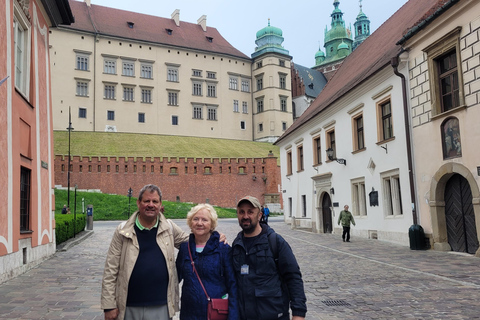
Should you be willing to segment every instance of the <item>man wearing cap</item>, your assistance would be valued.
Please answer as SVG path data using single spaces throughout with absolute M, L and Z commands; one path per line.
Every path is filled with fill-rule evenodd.
M 237 203 L 237 216 L 239 224 L 243 231 L 239 232 L 232 245 L 234 271 L 236 275 L 239 295 L 238 300 L 241 319 L 246 320 L 260 319 L 265 320 L 276 319 L 285 320 L 290 319 L 289 311 L 290 307 L 293 315 L 292 320 L 300 320 L 305 318 L 306 310 L 306 299 L 301 272 L 295 257 L 289 245 L 285 240 L 266 224 L 260 223 L 262 215 L 260 203 L 256 197 L 246 196 Z

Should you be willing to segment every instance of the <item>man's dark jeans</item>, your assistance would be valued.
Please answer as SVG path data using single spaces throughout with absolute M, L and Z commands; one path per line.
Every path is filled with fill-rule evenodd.
M 345 242 L 345 235 L 347 243 L 350 239 L 350 227 L 345 227 L 344 225 L 343 229 L 342 238 Z

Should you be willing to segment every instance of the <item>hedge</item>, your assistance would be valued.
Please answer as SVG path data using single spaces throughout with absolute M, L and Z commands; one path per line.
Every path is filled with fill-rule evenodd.
M 55 214 L 56 227 L 55 231 L 56 235 L 56 243 L 57 245 L 69 239 L 74 237 L 74 225 L 75 227 L 75 234 L 77 234 L 84 230 L 86 225 L 86 215 L 77 213 L 75 222 L 74 220 L 74 214 Z

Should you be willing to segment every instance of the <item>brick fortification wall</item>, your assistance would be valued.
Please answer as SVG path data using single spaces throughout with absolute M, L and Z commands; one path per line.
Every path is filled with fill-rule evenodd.
M 129 188 L 133 188 L 133 194 L 136 198 L 140 189 L 146 184 L 155 184 L 159 186 L 162 192 L 162 200 L 201 203 L 207 202 L 213 205 L 224 207 L 235 207 L 238 200 L 246 195 L 251 195 L 256 197 L 263 203 L 281 204 L 280 181 L 280 168 L 277 164 L 277 158 L 271 155 L 265 158 L 215 158 L 211 159 L 175 158 L 91 157 L 71 156 L 70 187 L 77 185 L 79 189 L 98 189 L 104 193 L 126 195 Z M 68 186 L 67 178 L 68 156 L 57 155 L 54 162 L 55 170 L 55 185 Z

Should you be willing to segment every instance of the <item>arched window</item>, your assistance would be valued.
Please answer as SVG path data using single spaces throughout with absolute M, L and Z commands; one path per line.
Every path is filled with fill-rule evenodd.
M 462 156 L 461 141 L 461 137 L 460 132 L 459 123 L 458 119 L 454 117 L 450 117 L 443 122 L 441 126 L 442 141 L 443 155 L 444 159 L 454 158 Z

